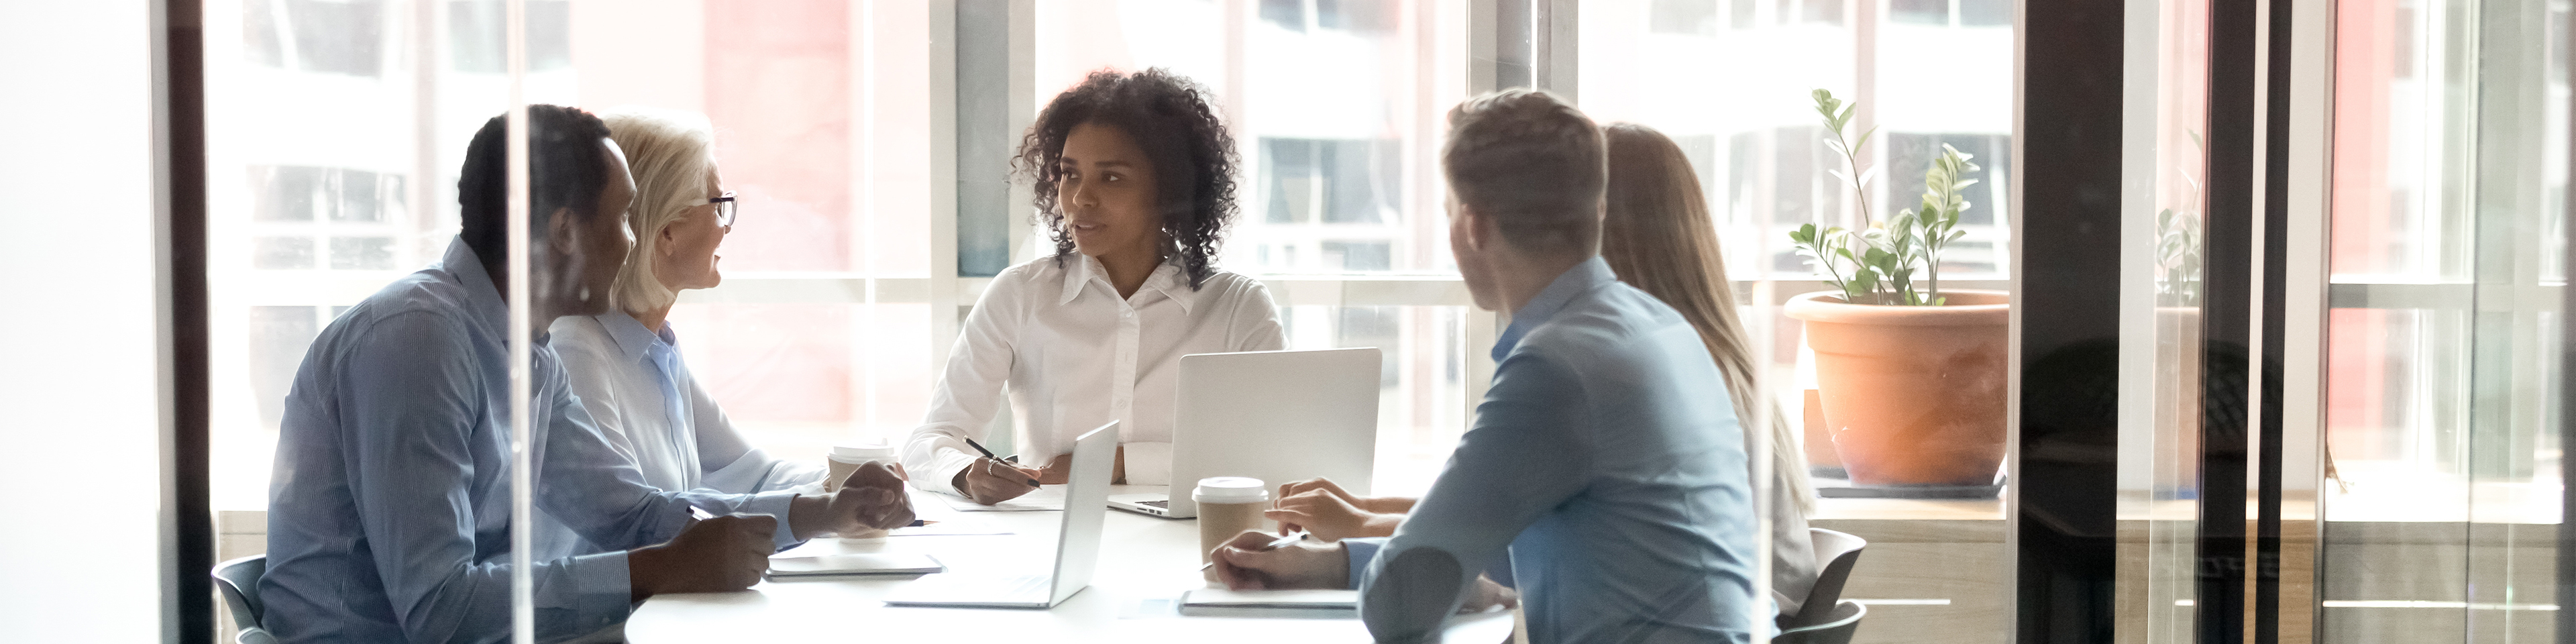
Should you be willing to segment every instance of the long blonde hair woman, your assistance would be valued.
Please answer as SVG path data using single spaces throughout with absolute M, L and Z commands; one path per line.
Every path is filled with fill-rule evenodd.
M 1745 333 L 1712 220 L 1694 170 L 1678 145 L 1655 129 L 1632 123 L 1615 123 L 1604 127 L 1609 179 L 1600 254 L 1622 281 L 1649 293 L 1681 313 L 1698 332 L 1722 372 L 1739 419 L 1746 426 L 1747 454 L 1753 454 L 1754 421 L 1766 418 L 1773 453 L 1770 501 L 1774 543 L 1773 582 L 1784 612 L 1794 612 L 1814 583 L 1817 567 L 1804 515 L 1812 509 L 1813 489 L 1807 478 L 1801 439 L 1792 431 L 1775 402 L 1764 399 L 1756 383 L 1761 364 Z

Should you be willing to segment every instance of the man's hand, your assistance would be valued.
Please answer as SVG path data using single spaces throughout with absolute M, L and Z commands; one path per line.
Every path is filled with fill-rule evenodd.
M 1342 545 L 1302 542 L 1270 550 L 1263 549 L 1276 538 L 1258 531 L 1247 531 L 1212 552 L 1212 563 L 1220 581 L 1232 590 L 1253 590 L 1349 588 L 1348 557 Z
M 736 514 L 692 522 L 668 543 L 631 550 L 628 559 L 632 599 L 638 601 L 657 593 L 726 592 L 746 589 L 759 582 L 775 549 L 774 534 L 778 522 L 772 516 Z
M 1309 489 L 1279 499 L 1272 510 L 1265 511 L 1263 516 L 1277 522 L 1282 536 L 1302 529 L 1320 540 L 1333 541 L 1354 537 L 1378 537 L 1391 536 L 1395 528 L 1404 519 L 1402 515 L 1373 513 L 1356 507 L 1347 498 L 1323 489 Z
M 890 529 L 910 524 L 915 518 L 905 491 L 902 476 L 881 462 L 871 462 L 862 465 L 845 480 L 840 490 L 828 496 L 818 495 L 800 496 L 791 505 L 789 521 L 799 539 L 858 532 L 869 529 Z
M 1015 466 L 998 460 L 986 458 L 977 460 L 952 479 L 951 485 L 979 504 L 991 505 L 1024 495 L 1040 488 L 1030 482 L 1039 478 L 1040 471 Z

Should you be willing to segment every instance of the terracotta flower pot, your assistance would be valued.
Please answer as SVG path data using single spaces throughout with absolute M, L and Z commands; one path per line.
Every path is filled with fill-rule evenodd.
M 1784 306 L 1785 315 L 1805 322 L 1808 346 L 1813 349 L 1823 417 L 1839 457 L 1854 483 L 1866 485 L 1991 485 L 2005 454 L 2008 366 L 2008 294 L 1994 291 L 1944 290 L 1948 306 L 1853 305 L 1842 302 L 1838 292 L 1824 291 L 1795 296 Z

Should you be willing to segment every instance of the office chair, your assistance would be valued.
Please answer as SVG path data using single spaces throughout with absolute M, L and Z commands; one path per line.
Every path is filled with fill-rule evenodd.
M 1831 622 L 1840 611 L 1840 596 L 1859 555 L 1868 542 L 1854 535 L 1821 528 L 1810 528 L 1813 551 L 1821 563 L 1819 576 L 1798 613 L 1782 621 L 1781 628 L 1785 631 Z
M 276 644 L 276 640 L 262 628 L 260 620 L 264 607 L 258 599 L 258 583 L 266 568 L 265 554 L 246 557 L 218 564 L 212 575 L 233 617 L 238 630 L 235 640 L 238 644 Z
M 1864 605 L 1848 600 L 1843 600 L 1834 604 L 1830 610 L 1821 611 L 1820 618 L 1826 620 L 1820 623 L 1785 630 L 1773 639 L 1774 644 L 1848 644 L 1853 638 L 1859 623 L 1867 612 Z

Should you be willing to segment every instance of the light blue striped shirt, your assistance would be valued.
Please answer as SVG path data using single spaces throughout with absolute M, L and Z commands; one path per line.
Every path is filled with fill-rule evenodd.
M 1746 642 L 1769 605 L 1756 610 L 1755 535 L 1759 527 L 1752 503 L 1741 431 L 1723 380 L 1696 331 L 1679 314 L 1652 296 L 1617 281 L 1607 264 L 1596 258 L 1571 268 L 1519 310 L 1492 351 L 1499 365 L 1473 425 L 1432 487 L 1390 539 L 1344 539 L 1364 623 L 1380 642 L 1422 641 L 1456 610 L 1463 591 L 1484 570 L 1517 585 L 1533 642 Z
M 258 589 L 265 606 L 262 624 L 282 642 L 501 642 L 510 633 L 510 465 L 506 305 L 473 251 L 458 239 L 437 264 L 402 278 L 345 312 L 316 338 L 294 380 L 279 437 L 270 497 L 268 567 Z M 631 608 L 626 549 L 667 541 L 689 521 L 689 506 L 780 517 L 779 546 L 796 543 L 784 524 L 791 493 L 746 496 L 655 490 L 594 428 L 552 351 L 540 342 L 534 353 L 532 458 L 537 506 L 590 540 L 618 551 L 537 562 L 533 568 L 539 640 L 557 640 L 595 631 L 623 620 Z

